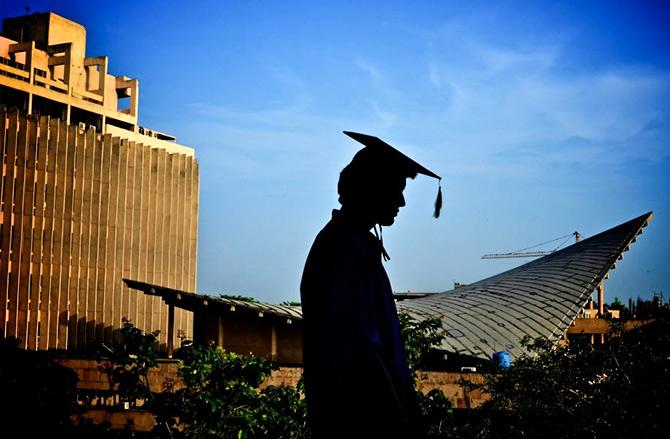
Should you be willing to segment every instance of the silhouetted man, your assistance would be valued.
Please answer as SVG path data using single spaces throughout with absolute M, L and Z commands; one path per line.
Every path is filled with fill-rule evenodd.
M 315 239 L 305 265 L 301 286 L 304 344 L 304 372 L 309 425 L 314 438 L 409 438 L 420 437 L 417 402 L 400 333 L 397 312 L 390 283 L 381 261 L 382 257 L 389 259 L 378 236 L 376 226 L 390 226 L 405 203 L 403 195 L 407 178 L 413 178 L 419 173 L 438 178 L 438 176 L 376 137 L 356 133 L 344 132 L 365 145 L 341 172 L 338 187 L 341 210 L 333 210 L 332 218 Z M 435 215 L 439 215 L 442 195 L 439 191 Z

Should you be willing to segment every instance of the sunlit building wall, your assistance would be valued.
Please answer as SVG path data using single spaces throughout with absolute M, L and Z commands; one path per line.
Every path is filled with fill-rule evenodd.
M 86 57 L 86 28 L 51 12 L 5 19 L 0 42 L 0 147 L 3 167 L 0 191 L 0 335 L 18 337 L 26 349 L 54 349 L 85 350 L 99 341 L 113 342 L 125 317 L 145 331 L 161 330 L 161 345 L 167 344 L 168 307 L 155 297 L 143 296 L 128 290 L 121 278 L 137 279 L 187 291 L 195 291 L 198 212 L 199 167 L 192 148 L 177 144 L 174 137 L 138 126 L 139 84 L 136 79 L 108 74 L 108 57 Z M 179 309 L 174 311 L 173 334 L 191 338 L 192 313 Z

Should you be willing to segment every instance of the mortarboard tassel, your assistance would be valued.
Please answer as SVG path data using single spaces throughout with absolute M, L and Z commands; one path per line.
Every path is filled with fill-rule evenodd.
M 441 209 L 442 207 L 442 199 L 441 184 L 441 180 L 440 180 L 438 188 L 438 193 L 436 198 L 435 205 L 434 218 L 439 218 Z
M 379 234 L 377 231 L 377 225 L 375 225 L 374 228 L 374 232 L 379 244 L 380 250 L 381 255 L 383 260 L 386 261 L 390 260 L 390 257 L 386 251 L 383 244 L 382 226 L 380 224 L 379 227 Z

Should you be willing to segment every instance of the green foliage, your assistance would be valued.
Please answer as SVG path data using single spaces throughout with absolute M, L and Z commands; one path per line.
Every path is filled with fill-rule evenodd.
M 416 380 L 416 371 L 422 367 L 430 354 L 434 352 L 436 347 L 440 345 L 446 336 L 446 332 L 442 327 L 440 318 L 434 317 L 419 321 L 405 313 L 400 313 L 398 317 L 401 331 L 401 336 L 403 340 L 408 359 L 408 366 L 413 373 Z
M 301 302 L 297 301 L 284 301 L 280 303 L 280 305 L 294 307 L 301 306 Z
M 645 300 L 638 296 L 635 301 L 630 301 L 631 308 L 623 303 L 617 297 L 612 303 L 604 305 L 606 311 L 613 310 L 617 310 L 621 313 L 619 320 L 624 321 L 632 319 L 646 320 L 647 319 L 659 319 L 667 321 L 670 320 L 670 304 L 666 301 L 661 293 L 653 293 L 651 300 Z
M 305 421 L 305 407 L 297 388 L 269 386 L 261 391 L 259 387 L 271 372 L 279 368 L 276 364 L 268 360 L 252 356 L 245 356 L 226 352 L 219 348 L 187 344 L 174 354 L 181 362 L 179 373 L 185 387 L 163 399 L 162 419 L 178 420 L 183 424 L 185 436 L 195 438 L 258 438 L 267 437 L 292 439 L 302 437 Z
M 247 302 L 258 303 L 258 302 L 255 298 L 246 296 L 238 295 L 237 295 L 220 294 L 219 297 L 223 299 L 227 299 L 240 301 Z
M 608 320 L 612 320 L 608 311 L 619 311 L 619 320 L 622 321 L 629 320 L 632 316 L 631 312 L 625 304 L 621 302 L 617 296 L 611 304 L 604 304 L 605 316 Z
M 149 369 L 157 367 L 157 354 L 153 351 L 158 331 L 146 334 L 134 327 L 130 321 L 124 320 L 120 343 L 108 349 L 105 357 L 111 364 L 107 371 L 112 385 L 122 396 L 124 400 L 145 399 L 147 403 L 144 407 L 156 415 L 158 425 L 154 433 L 161 436 L 168 432 L 171 437 L 208 438 L 229 438 L 248 439 L 269 437 L 283 439 L 303 438 L 305 423 L 305 407 L 300 388 L 281 386 L 267 386 L 262 390 L 258 389 L 264 381 L 278 366 L 270 360 L 224 352 L 221 348 L 197 346 L 186 340 L 182 340 L 182 347 L 175 352 L 175 356 L 180 362 L 179 375 L 184 386 L 175 392 L 173 382 L 165 382 L 163 392 L 154 395 L 149 389 L 148 380 Z
M 425 394 L 418 392 L 417 393 L 423 425 L 424 425 L 426 430 L 426 435 L 428 438 L 453 437 L 449 435 L 454 431 L 453 422 L 453 409 L 450 401 L 440 389 L 434 389 Z
M 306 407 L 304 399 L 300 395 L 299 390 L 295 388 L 286 386 L 267 386 L 260 394 L 260 401 L 257 412 L 257 420 L 261 428 L 262 434 L 258 437 L 292 439 L 299 439 L 304 437 L 306 421 Z
M 614 301 L 610 304 L 608 305 L 604 305 L 609 309 L 614 310 L 618 310 L 622 311 L 627 309 L 626 305 L 622 303 L 618 297 L 616 297 Z
M 408 363 L 416 389 L 417 377 L 417 373 L 426 363 L 431 354 L 435 353 L 437 348 L 442 342 L 446 336 L 446 331 L 443 329 L 439 318 L 430 318 L 419 321 L 404 313 L 399 313 L 399 322 L 405 350 L 407 354 Z M 427 438 L 435 438 L 446 437 L 454 431 L 453 412 L 451 402 L 440 389 L 434 389 L 425 394 L 416 390 L 416 395 L 419 406 L 422 425 Z
M 158 366 L 158 356 L 154 349 L 159 332 L 144 333 L 133 325 L 129 320 L 124 318 L 120 334 L 120 343 L 108 349 L 109 355 L 104 356 L 110 360 L 110 366 L 104 370 L 108 375 L 112 388 L 120 393 L 122 400 L 134 403 L 136 399 L 150 399 L 152 395 L 149 388 L 148 374 L 150 369 Z
M 529 354 L 516 359 L 511 367 L 498 374 L 488 376 L 485 384 L 479 387 L 492 395 L 492 399 L 484 404 L 478 412 L 481 428 L 476 436 L 484 438 L 493 437 L 525 438 L 530 437 L 557 438 L 590 438 L 661 437 L 663 431 L 670 431 L 668 407 L 670 407 L 670 364 L 661 352 L 667 352 L 668 339 L 660 334 L 650 337 L 642 333 L 625 333 L 619 332 L 611 335 L 605 346 L 594 346 L 587 343 L 573 342 L 566 346 L 556 346 L 545 339 L 523 340 Z
M 253 357 L 245 357 L 234 354 L 227 354 L 222 349 L 197 346 L 192 346 L 182 351 L 182 365 L 178 372 L 186 387 L 177 392 L 180 403 L 179 419 L 187 425 L 186 432 L 188 437 L 217 437 L 221 434 L 225 437 L 249 437 L 256 427 L 254 416 L 258 394 L 256 390 L 266 375 L 271 372 L 272 366 L 269 362 Z

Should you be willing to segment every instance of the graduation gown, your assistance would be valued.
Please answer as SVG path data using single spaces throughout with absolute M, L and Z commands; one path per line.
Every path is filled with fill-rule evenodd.
M 359 231 L 339 210 L 334 210 L 332 219 L 316 237 L 306 262 L 301 283 L 301 295 L 303 318 L 303 345 L 304 373 L 308 420 L 313 438 L 409 438 L 418 437 L 416 421 L 417 407 L 412 383 L 400 334 L 397 312 L 390 283 L 381 261 L 381 246 L 377 238 L 368 231 Z

